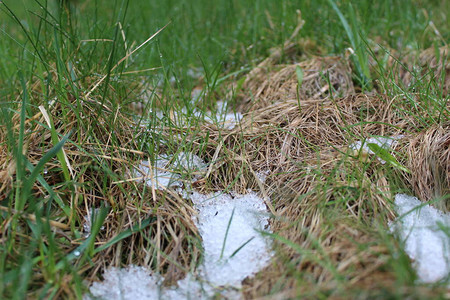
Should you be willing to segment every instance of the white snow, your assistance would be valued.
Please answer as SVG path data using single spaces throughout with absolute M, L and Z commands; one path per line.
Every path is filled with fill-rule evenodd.
M 436 282 L 445 278 L 450 275 L 450 238 L 443 232 L 442 227 L 446 227 L 449 231 L 450 223 L 450 214 L 442 212 L 428 205 L 424 205 L 420 200 L 414 197 L 403 194 L 398 194 L 395 198 L 395 203 L 399 217 L 394 223 L 390 224 L 391 230 L 397 231 L 401 240 L 405 242 L 405 251 L 414 262 L 418 277 L 422 282 L 429 283 Z
M 374 136 L 376 137 L 369 138 L 363 141 L 358 141 L 350 145 L 349 148 L 354 150 L 360 152 L 371 154 L 376 154 L 369 148 L 368 144 L 375 144 L 379 146 L 384 149 L 388 150 L 394 147 L 398 140 L 403 138 L 405 136 L 401 135 L 397 135 L 397 136 L 388 137 L 378 136 Z M 385 161 L 381 159 L 378 160 L 384 165 Z
M 270 171 L 266 169 L 267 170 L 261 170 L 257 172 L 256 173 L 257 178 L 262 182 L 260 183 L 265 183 L 267 178 L 270 174 Z
M 154 300 L 160 299 L 160 289 L 161 279 L 151 273 L 145 268 L 131 265 L 126 268 L 110 268 L 105 271 L 103 275 L 105 279 L 101 282 L 94 282 L 90 288 L 90 292 L 95 299 L 112 299 L 135 300 L 145 299 Z M 82 299 L 87 300 L 93 299 L 89 295 L 85 295 Z
M 92 221 L 92 216 L 97 214 L 100 210 L 99 208 L 91 208 L 88 213 L 83 217 L 84 221 L 83 226 L 83 236 L 84 238 L 88 238 L 89 237 L 91 233 Z M 104 226 L 101 226 L 100 230 L 104 230 Z
M 139 181 L 145 180 L 146 184 L 151 187 L 155 182 L 155 188 L 162 189 L 169 187 L 178 187 L 182 186 L 181 175 L 182 172 L 191 174 L 194 171 L 194 179 L 198 178 L 199 174 L 206 171 L 207 166 L 201 158 L 194 154 L 189 152 L 181 152 L 174 156 L 158 156 L 150 171 L 149 162 L 150 161 L 146 160 L 141 161 L 138 167 L 134 172 L 133 176 Z
M 236 113 L 229 111 L 227 104 L 223 101 L 217 101 L 217 108 L 216 112 L 210 111 L 203 112 L 201 109 L 193 108 L 191 112 L 188 112 L 187 108 L 183 107 L 180 112 L 174 111 L 173 114 L 173 120 L 180 126 L 190 126 L 191 117 L 197 118 L 201 118 L 204 116 L 205 121 L 216 125 L 222 128 L 230 130 L 236 127 L 244 116 L 241 113 L 237 112 Z M 194 90 L 192 94 L 193 99 L 191 101 L 195 102 L 202 97 L 202 90 Z
M 247 277 L 255 274 L 269 263 L 271 256 L 270 248 L 266 240 L 259 231 L 263 231 L 268 225 L 268 215 L 264 201 L 255 194 L 251 192 L 245 195 L 237 195 L 233 197 L 227 194 L 204 195 L 194 192 L 191 198 L 199 214 L 196 219 L 196 224 L 203 239 L 204 255 L 204 262 L 199 271 L 203 278 L 215 286 L 231 286 L 237 288 L 241 288 L 241 281 Z
M 149 161 L 144 160 L 139 164 L 138 169 L 133 173 L 134 177 L 137 177 L 139 181 L 145 180 L 146 184 L 151 187 L 154 183 L 156 189 L 163 189 L 172 186 L 180 186 L 182 183 L 178 180 L 181 178 L 179 174 L 173 172 L 167 169 L 169 162 L 166 158 L 158 157 L 155 162 L 155 163 L 150 170 L 150 166 Z
M 239 290 L 244 279 L 257 273 L 269 263 L 272 255 L 269 241 L 261 235 L 261 231 L 267 230 L 269 217 L 263 200 L 251 191 L 245 195 L 234 195 L 219 193 L 208 195 L 192 192 L 189 197 L 193 202 L 198 215 L 193 218 L 203 240 L 204 256 L 203 262 L 197 269 L 197 276 L 190 274 L 184 279 L 177 282 L 176 286 L 166 288 L 161 285 L 163 278 L 140 267 L 130 266 L 126 269 L 110 268 L 104 273 L 104 281 L 95 283 L 90 288 L 91 295 L 101 299 L 131 299 L 135 300 L 144 299 L 210 299 L 217 294 L 229 299 L 238 299 L 242 298 Z M 89 295 L 84 297 L 89 300 Z
M 230 130 L 236 127 L 239 123 L 242 120 L 243 116 L 242 114 L 238 112 L 234 113 L 232 112 L 228 112 L 228 107 L 225 101 L 217 101 L 217 113 L 215 117 L 216 117 L 221 127 Z M 209 115 L 211 119 L 211 112 Z

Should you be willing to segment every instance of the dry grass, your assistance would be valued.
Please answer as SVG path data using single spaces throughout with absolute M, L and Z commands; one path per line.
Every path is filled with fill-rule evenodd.
M 446 123 L 442 125 L 436 125 L 410 138 L 407 143 L 403 144 L 403 149 L 399 150 L 406 153 L 405 158 L 406 158 L 405 165 L 413 172 L 404 174 L 405 178 L 412 188 L 415 194 L 423 201 L 428 201 L 436 199 L 444 199 L 433 204 L 443 211 L 450 211 L 450 204 L 448 196 L 450 193 L 450 124 Z
M 389 136 L 406 135 L 402 142 L 414 148 L 416 133 L 423 131 L 423 122 L 404 112 L 414 110 L 419 114 L 420 107 L 415 107 L 399 98 L 390 99 L 380 95 L 375 97 L 360 94 L 336 99 L 320 100 L 316 99 L 302 100 L 299 107 L 297 100 L 281 101 L 247 114 L 238 129 L 224 132 L 208 124 L 199 133 L 209 136 L 207 160 L 211 162 L 210 169 L 200 188 L 204 190 L 232 188 L 241 194 L 250 188 L 259 191 L 265 199 L 272 199 L 269 207 L 275 215 L 271 228 L 276 236 L 277 257 L 273 264 L 260 273 L 257 277 L 246 282 L 245 291 L 247 298 L 261 297 L 274 290 L 282 289 L 277 298 L 294 297 L 319 291 L 337 296 L 342 292 L 357 288 L 369 291 L 381 286 L 395 292 L 395 275 L 385 267 L 392 254 L 387 248 L 376 243 L 380 240 L 379 232 L 369 229 L 379 222 L 382 224 L 395 216 L 390 204 L 393 196 L 383 167 L 378 160 L 349 150 L 348 146 L 353 142 L 375 135 Z M 431 138 L 440 148 L 441 167 L 448 165 L 448 153 L 441 149 L 448 149 L 448 140 L 443 141 L 443 129 L 438 139 L 435 133 Z M 257 174 L 269 170 L 269 175 L 264 183 L 259 180 Z M 407 161 L 423 165 L 423 161 L 412 155 Z M 294 274 L 305 274 L 306 279 L 298 280 Z M 405 157 L 405 151 L 398 151 L 399 159 Z M 421 172 L 413 172 L 414 178 L 418 179 Z M 343 286 L 342 277 L 349 281 Z M 422 116 L 431 112 L 421 111 Z M 198 135 L 191 140 L 200 139 Z M 418 170 L 416 165 L 410 169 Z
M 450 67 L 449 46 L 444 46 L 437 49 L 433 47 L 422 51 L 418 55 L 410 55 L 405 58 L 404 61 L 409 70 L 414 72 L 406 72 L 401 75 L 401 79 L 405 86 L 413 85 L 416 81 L 437 82 L 438 89 L 442 89 L 444 97 L 447 95 L 450 89 Z
M 163 191 L 146 188 L 141 184 L 126 179 L 132 172 L 132 161 L 136 165 L 139 160 L 147 158 L 145 153 L 137 150 L 136 130 L 128 118 L 106 101 L 102 104 L 94 99 L 83 102 L 77 111 L 78 115 L 68 107 L 64 107 L 59 103 L 50 107 L 47 111 L 55 121 L 54 125 L 60 136 L 72 131 L 71 139 L 77 141 L 77 145 L 68 143 L 63 147 L 68 159 L 71 177 L 77 184 L 66 183 L 59 162 L 56 158 L 47 163 L 47 169 L 42 175 L 62 203 L 70 207 L 74 214 L 66 216 L 57 201 L 52 205 L 51 219 L 57 220 L 50 223 L 57 237 L 66 240 L 67 247 L 63 251 L 68 253 L 84 242 L 85 238 L 75 238 L 71 227 L 83 235 L 83 227 L 86 223 L 85 215 L 89 219 L 93 211 L 103 205 L 109 206 L 109 212 L 95 242 L 97 246 L 103 245 L 145 221 L 149 222 L 148 226 L 115 243 L 92 257 L 91 262 L 82 268 L 83 276 L 88 280 L 95 280 L 105 267 L 135 264 L 157 269 L 165 275 L 167 285 L 183 278 L 200 257 L 200 247 L 198 232 L 191 218 L 195 212 L 189 202 L 170 190 Z M 40 111 L 26 121 L 25 129 L 24 155 L 34 166 L 53 145 L 49 129 L 43 126 L 46 122 Z M 8 196 L 15 179 L 15 163 L 9 155 L 0 155 L 0 178 L 1 200 Z M 48 199 L 49 193 L 38 181 L 33 187 L 33 195 L 37 198 Z M 48 279 L 37 268 L 33 273 L 33 283 L 44 282 Z M 34 216 L 16 212 L 24 220 L 35 220 Z M 4 142 L 0 147 L 0 153 L 9 153 L 7 146 Z M 6 131 L 3 127 L 0 131 L 0 139 L 6 140 Z M 12 124 L 20 124 L 15 114 Z M 98 120 L 95 122 L 83 122 L 84 119 Z M 78 105 L 74 100 L 70 105 Z
M 365 290 L 368 297 L 377 289 L 395 290 L 396 275 L 386 267 L 393 254 L 387 246 L 378 244 L 381 238 L 377 226 L 384 227 L 395 215 L 391 206 L 392 192 L 388 180 L 389 167 L 382 166 L 377 159 L 348 149 L 352 143 L 375 135 L 386 136 L 406 135 L 397 148 L 396 157 L 414 172 L 403 175 L 417 195 L 424 201 L 449 194 L 450 181 L 449 124 L 430 127 L 416 116 L 447 119 L 448 103 L 444 112 L 419 105 L 422 95 L 414 95 L 414 101 L 406 101 L 403 96 L 390 98 L 384 95 L 355 94 L 349 65 L 344 59 L 336 57 L 315 58 L 290 65 L 277 65 L 281 52 L 275 51 L 273 55 L 248 74 L 239 97 L 241 111 L 248 112 L 238 128 L 226 131 L 206 122 L 199 131 L 191 128 L 161 128 L 161 135 L 177 146 L 177 135 L 194 148 L 203 148 L 202 156 L 210 165 L 205 177 L 193 183 L 197 189 L 204 192 L 231 189 L 241 194 L 252 188 L 260 192 L 274 216 L 271 225 L 277 254 L 272 264 L 254 278 L 245 281 L 244 290 L 246 298 L 263 297 L 275 291 L 274 298 L 282 299 L 321 294 L 336 298 L 355 290 Z M 126 179 L 132 172 L 132 163 L 147 158 L 144 152 L 138 151 L 137 138 L 140 132 L 119 108 L 106 101 L 102 103 L 92 98 L 79 103 L 69 97 L 70 106 L 78 106 L 76 111 L 60 103 L 50 106 L 48 112 L 56 122 L 55 127 L 60 136 L 76 129 L 77 144 L 66 144 L 64 149 L 68 158 L 72 178 L 77 184 L 72 186 L 65 184 L 59 162 L 55 158 L 48 166 L 48 174 L 43 176 L 63 202 L 72 207 L 73 215 L 65 215 L 55 205 L 54 228 L 57 235 L 69 241 L 68 252 L 84 241 L 74 238 L 70 228 L 82 228 L 85 223 L 84 217 L 106 202 L 111 208 L 96 241 L 96 245 L 102 245 L 144 221 L 150 221 L 147 227 L 119 241 L 96 255 L 83 269 L 83 276 L 89 281 L 94 281 L 104 268 L 129 264 L 147 266 L 165 275 L 167 285 L 173 284 L 197 264 L 201 254 L 198 232 L 191 218 L 195 212 L 190 203 L 172 190 L 156 190 Z M 52 146 L 51 136 L 41 112 L 27 120 L 24 154 L 35 165 Z M 14 183 L 15 167 L 6 145 L 2 143 L 0 150 L 0 192 L 6 196 Z M 429 51 L 419 57 L 422 65 L 430 65 L 437 75 L 442 71 Z M 47 190 L 37 183 L 32 191 L 36 197 L 47 198 Z M 36 269 L 34 282 L 45 281 L 45 275 Z M 294 44 L 285 44 L 285 53 L 296 52 Z M 297 67 L 303 71 L 302 86 L 298 86 Z M 448 91 L 448 63 L 447 65 L 444 90 Z M 270 173 L 264 183 L 257 174 Z M 0 129 L 0 140 L 6 140 L 6 132 Z M 20 124 L 17 114 L 12 124 Z M 402 81 L 412 80 L 403 73 Z M 423 295 L 431 295 L 430 290 L 424 290 Z M 448 198 L 443 206 L 449 210 Z M 93 118 L 97 122 L 82 122 Z
M 438 91 L 442 90 L 442 97 L 447 97 L 450 90 L 450 67 L 449 46 L 443 46 L 439 48 L 431 47 L 420 52 L 414 51 L 402 57 L 399 56 L 395 50 L 390 50 L 390 56 L 386 63 L 385 69 L 388 70 L 388 75 L 394 79 L 396 83 L 400 83 L 403 88 L 415 90 L 423 90 L 421 86 L 435 84 L 437 92 Z M 383 90 L 390 90 L 389 86 L 384 86 Z M 379 59 L 385 53 L 380 53 Z
M 286 100 L 305 99 L 325 99 L 333 97 L 340 97 L 349 95 L 355 93 L 351 76 L 351 71 L 348 63 L 345 59 L 337 57 L 317 57 L 298 63 L 286 65 L 272 65 L 265 61 L 252 71 L 247 77 L 243 85 L 242 90 L 238 97 L 240 104 L 240 110 L 246 112 L 266 107 L 277 102 L 282 102 Z M 300 69 L 302 73 L 301 86 L 299 86 L 299 78 L 296 71 Z

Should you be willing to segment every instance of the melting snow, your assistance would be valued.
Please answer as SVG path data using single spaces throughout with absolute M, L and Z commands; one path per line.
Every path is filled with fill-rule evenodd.
M 203 240 L 204 252 L 204 263 L 200 269 L 200 273 L 204 279 L 216 286 L 232 286 L 236 288 L 241 288 L 241 281 L 247 277 L 255 274 L 269 263 L 271 257 L 269 246 L 266 239 L 260 234 L 268 225 L 268 215 L 264 201 L 254 193 L 233 196 L 226 194 L 204 195 L 194 192 L 191 198 L 195 207 L 199 212 L 196 223 Z
M 83 228 L 83 236 L 84 238 L 88 238 L 91 233 L 92 222 L 92 218 L 94 214 L 95 215 L 99 212 L 99 208 L 94 208 L 96 209 L 91 208 L 89 211 L 89 213 L 83 217 L 84 221 Z M 104 226 L 101 226 L 100 230 L 104 230 Z
M 236 113 L 228 112 L 227 107 L 228 109 L 227 104 L 223 101 L 217 101 L 217 113 L 216 117 L 219 123 L 219 126 L 230 130 L 236 127 L 236 126 L 244 116 L 241 113 L 237 112 Z
M 94 282 L 90 288 L 90 292 L 94 298 L 105 299 L 122 299 L 126 300 L 155 299 L 159 299 L 160 291 L 160 286 L 161 280 L 156 276 L 151 274 L 146 268 L 135 266 L 129 266 L 123 269 L 117 268 L 108 268 L 104 274 L 104 282 Z M 92 299 L 90 296 L 86 295 L 82 298 L 85 300 Z
M 239 123 L 243 116 L 240 112 L 232 113 L 234 112 L 228 112 L 226 103 L 222 101 L 217 101 L 217 111 L 215 112 L 210 111 L 204 112 L 196 108 L 189 112 L 187 108 L 183 107 L 180 112 L 173 111 L 174 120 L 178 125 L 182 126 L 186 125 L 187 127 L 190 123 L 190 117 L 198 118 L 202 118 L 204 116 L 205 120 L 211 123 L 217 124 L 219 127 L 230 130 L 236 127 Z M 193 101 L 197 101 L 202 95 L 202 91 L 194 90 L 192 97 L 193 97 Z
M 155 188 L 160 189 L 166 188 L 171 186 L 180 187 L 182 184 L 180 172 L 197 173 L 193 178 L 197 178 L 198 174 L 206 171 L 207 166 L 200 157 L 189 152 L 181 152 L 176 156 L 171 157 L 167 156 L 158 156 L 150 171 L 149 162 L 147 161 L 142 161 L 133 175 L 139 178 L 140 181 L 144 180 L 148 186 L 152 186 L 155 182 Z
M 450 214 L 446 214 L 428 205 L 423 205 L 423 203 L 415 197 L 409 196 L 402 194 L 398 194 L 395 198 L 395 202 L 399 216 L 398 220 L 394 223 L 390 224 L 391 230 L 397 230 L 401 239 L 405 242 L 405 251 L 414 261 L 414 265 L 420 280 L 426 283 L 435 282 L 444 279 L 450 275 L 450 241 L 449 237 L 442 228 L 445 227 L 447 231 L 450 227 Z
M 153 186 L 153 183 L 155 183 L 155 189 L 161 189 L 166 188 L 170 186 L 180 186 L 181 182 L 178 180 L 181 178 L 180 175 L 171 171 L 166 169 L 169 165 L 169 161 L 164 158 L 158 157 L 154 165 L 150 170 L 150 165 L 148 161 L 142 161 L 139 165 L 137 170 L 135 170 L 134 175 L 135 177 L 139 177 L 139 181 L 145 180 L 146 184 L 149 186 Z
M 368 144 L 376 144 L 382 148 L 388 150 L 393 147 L 394 147 L 398 140 L 403 138 L 405 136 L 401 135 L 397 135 L 399 136 L 388 137 L 384 137 L 380 136 L 369 138 L 363 141 L 358 141 L 350 145 L 350 149 L 352 149 L 359 152 L 360 151 L 364 153 L 373 154 L 371 155 L 376 154 L 369 148 Z M 384 164 L 386 162 L 383 160 L 379 159 L 380 162 Z
M 161 285 L 163 278 L 148 271 L 144 268 L 131 266 L 125 269 L 111 268 L 104 273 L 104 282 L 96 282 L 91 286 L 90 291 L 93 296 L 102 299 L 131 299 L 135 300 L 144 299 L 210 299 L 219 292 L 221 296 L 231 299 L 238 299 L 243 297 L 237 290 L 241 287 L 241 282 L 247 277 L 252 276 L 269 264 L 272 254 L 269 241 L 261 235 L 261 231 L 267 230 L 269 217 L 263 200 L 252 192 L 245 195 L 216 194 L 208 195 L 192 192 L 189 197 L 193 202 L 198 215 L 193 218 L 203 239 L 204 253 L 204 260 L 197 270 L 198 275 L 197 279 L 191 274 L 178 282 L 176 287 L 164 288 Z M 84 297 L 89 300 L 89 295 Z

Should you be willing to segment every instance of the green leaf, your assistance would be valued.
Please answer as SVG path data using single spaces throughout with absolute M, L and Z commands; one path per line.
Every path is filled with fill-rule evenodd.
M 99 211 L 92 216 L 93 220 L 91 228 L 91 233 L 87 239 L 79 246 L 75 250 L 70 253 L 56 265 L 56 270 L 61 270 L 69 263 L 75 259 L 79 258 L 82 254 L 86 252 L 88 253 L 90 248 L 91 250 L 94 245 L 96 236 L 97 236 L 106 217 L 108 213 L 109 209 L 108 207 L 100 207 Z M 94 250 L 89 254 L 93 255 L 97 252 Z
M 248 240 L 234 251 L 230 257 L 231 258 L 233 257 L 244 247 L 256 237 L 252 237 Z
M 385 161 L 394 167 L 404 172 L 410 173 L 410 171 L 404 166 L 397 161 L 396 158 L 391 155 L 388 150 L 382 147 L 375 143 L 367 143 L 368 148 L 372 151 L 373 151 L 376 156 Z

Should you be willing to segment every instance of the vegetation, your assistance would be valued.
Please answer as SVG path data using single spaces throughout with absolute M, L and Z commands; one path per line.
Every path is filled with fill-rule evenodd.
M 392 201 L 396 192 L 408 192 L 448 212 L 450 179 L 449 126 L 449 1 L 365 1 L 274 1 L 200 0 L 170 1 L 85 0 L 60 2 L 47 0 L 0 1 L 0 292 L 1 298 L 81 298 L 92 281 L 99 279 L 105 267 L 139 264 L 164 274 L 168 285 L 177 281 L 201 261 L 201 240 L 191 220 L 192 205 L 173 189 L 155 189 L 133 179 L 133 172 L 142 159 L 153 163 L 163 154 L 195 153 L 209 164 L 208 172 L 192 184 L 202 192 L 229 190 L 242 193 L 251 188 L 270 199 L 275 256 L 274 263 L 254 278 L 245 281 L 243 292 L 248 299 L 263 296 L 322 298 L 328 297 L 381 298 L 445 298 L 446 283 L 420 284 L 401 243 L 389 231 L 387 223 L 395 217 Z M 350 144 L 369 137 L 403 135 L 392 154 L 372 144 L 373 155 L 349 149 Z M 229 110 L 245 114 L 240 126 L 227 130 L 216 117 L 208 117 L 209 111 L 217 112 L 220 99 L 227 103 Z M 177 172 L 188 183 L 196 174 L 180 168 Z M 270 174 L 264 183 L 257 178 L 258 171 Z

